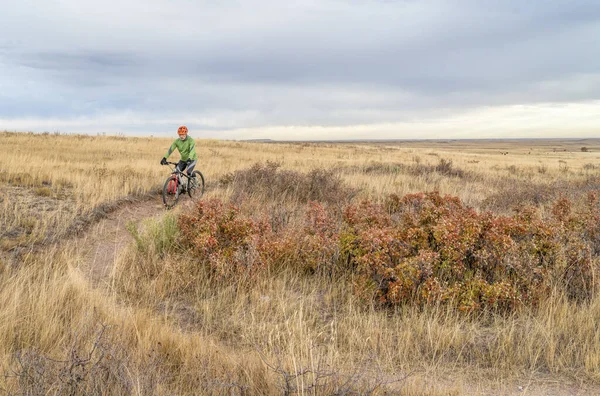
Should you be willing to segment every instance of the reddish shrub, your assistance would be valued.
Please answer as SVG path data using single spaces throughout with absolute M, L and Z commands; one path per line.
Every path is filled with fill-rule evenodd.
M 310 202 L 306 213 L 305 226 L 299 230 L 290 229 L 273 231 L 271 223 L 266 220 L 255 220 L 241 214 L 236 206 L 213 199 L 199 202 L 193 213 L 180 215 L 178 222 L 183 240 L 192 255 L 202 264 L 208 265 L 217 278 L 241 280 L 241 276 L 251 279 L 268 267 L 272 269 L 291 263 L 309 272 L 322 271 L 331 271 L 338 261 L 339 254 L 338 243 L 339 235 L 335 223 L 326 209 L 320 203 Z
M 242 273 L 252 276 L 265 264 L 256 250 L 256 240 L 265 230 L 250 219 L 241 217 L 237 208 L 232 205 L 225 206 L 220 200 L 213 200 L 199 201 L 196 207 L 196 212 L 188 215 L 181 215 L 178 222 L 184 242 L 188 244 L 194 256 L 209 266 L 217 276 L 224 278 L 237 277 Z
M 319 202 L 309 202 L 306 208 L 303 228 L 278 225 L 273 231 L 272 222 L 243 216 L 236 207 L 216 200 L 200 201 L 194 213 L 180 216 L 179 225 L 184 239 L 199 262 L 209 266 L 217 277 L 238 280 L 251 279 L 265 269 L 292 266 L 309 273 L 331 273 L 340 268 L 355 273 L 356 293 L 386 305 L 414 303 L 419 305 L 449 304 L 467 312 L 483 310 L 511 311 L 523 305 L 536 305 L 555 288 L 563 290 L 568 297 L 578 301 L 590 298 L 594 291 L 594 261 L 600 250 L 600 210 L 595 194 L 590 193 L 583 209 L 575 210 L 568 199 L 560 199 L 553 205 L 550 218 L 542 218 L 534 207 L 521 207 L 511 216 L 498 216 L 488 212 L 480 213 L 463 205 L 460 199 L 432 192 L 388 197 L 382 205 L 368 201 L 346 206 L 340 220 L 336 207 L 330 208 Z
M 541 219 L 534 208 L 521 208 L 513 217 L 495 216 L 490 213 L 479 213 L 463 205 L 457 197 L 441 196 L 437 192 L 408 195 L 404 197 L 390 196 L 382 206 L 368 202 L 345 208 L 345 228 L 341 237 L 342 251 L 354 265 L 361 277 L 359 292 L 373 291 L 380 302 L 387 304 L 409 303 L 426 304 L 443 302 L 454 304 L 461 310 L 472 311 L 482 309 L 511 310 L 523 304 L 536 304 L 556 285 L 563 287 L 569 297 L 576 299 L 588 298 L 593 288 L 593 271 L 589 242 L 582 239 L 581 223 L 571 217 L 570 202 L 561 199 L 554 205 L 554 219 Z M 588 234 L 598 235 L 589 229 Z M 588 226 L 595 226 L 591 221 Z
M 339 260 L 339 227 L 329 211 L 321 204 L 316 202 L 310 202 L 305 217 L 305 225 L 300 235 L 296 236 L 298 239 L 297 254 L 296 254 L 298 261 L 303 268 L 311 272 L 332 272 L 335 268 Z

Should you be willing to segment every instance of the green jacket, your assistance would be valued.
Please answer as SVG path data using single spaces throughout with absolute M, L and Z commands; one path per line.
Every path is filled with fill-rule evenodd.
M 168 151 L 164 157 L 168 158 L 172 152 L 177 148 L 180 153 L 182 161 L 187 161 L 188 159 L 193 160 L 197 160 L 198 158 L 197 154 L 195 150 L 195 143 L 193 139 L 188 135 L 185 140 L 177 139 L 173 142 Z

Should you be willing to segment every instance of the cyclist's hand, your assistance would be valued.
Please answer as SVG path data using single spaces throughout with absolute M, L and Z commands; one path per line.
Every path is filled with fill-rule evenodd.
M 166 165 L 167 163 L 167 162 L 166 158 L 162 158 L 160 164 L 162 165 Z

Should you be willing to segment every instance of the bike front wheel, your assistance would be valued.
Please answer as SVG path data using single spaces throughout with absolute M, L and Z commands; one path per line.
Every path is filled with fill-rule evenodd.
M 188 181 L 188 194 L 191 199 L 199 199 L 204 194 L 205 188 L 205 182 L 204 177 L 201 172 L 196 170 L 192 173 L 194 177 L 190 177 Z
M 179 189 L 180 191 L 179 183 L 177 177 L 174 175 L 167 178 L 164 185 L 162 195 L 163 202 L 165 206 L 169 209 L 173 208 L 177 204 L 179 197 Z

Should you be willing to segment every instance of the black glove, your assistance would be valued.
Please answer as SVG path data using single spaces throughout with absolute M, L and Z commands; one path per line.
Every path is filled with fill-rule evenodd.
M 166 158 L 162 158 L 160 164 L 162 165 L 166 165 L 167 163 L 167 162 Z

